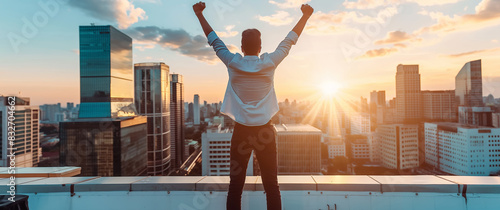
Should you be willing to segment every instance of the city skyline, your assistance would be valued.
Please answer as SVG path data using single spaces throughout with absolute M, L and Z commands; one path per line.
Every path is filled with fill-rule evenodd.
M 277 71 L 275 84 L 278 98 L 282 102 L 285 98 L 300 100 L 319 90 L 315 84 L 331 81 L 340 84 L 343 91 L 350 95 L 368 97 L 371 90 L 385 90 L 388 100 L 395 95 L 394 67 L 400 64 L 418 64 L 420 68 L 422 90 L 453 90 L 455 73 L 467 62 L 479 59 L 483 60 L 483 94 L 499 96 L 500 64 L 497 53 L 500 48 L 497 38 L 500 31 L 497 20 L 500 16 L 494 9 L 499 2 L 490 0 L 474 1 L 449 1 L 433 4 L 426 1 L 373 5 L 363 5 L 364 0 L 333 3 L 316 0 L 298 2 L 307 2 L 318 9 L 300 41 L 304 43 L 292 49 L 290 59 L 284 62 Z M 6 79 L 0 83 L 1 94 L 7 95 L 20 92 L 25 96 L 31 97 L 34 105 L 49 104 L 60 102 L 79 102 L 78 60 L 78 26 L 92 23 L 115 26 L 133 39 L 133 63 L 148 62 L 164 62 L 171 67 L 171 72 L 184 75 L 186 97 L 198 94 L 209 103 L 222 101 L 227 74 L 225 67 L 214 59 L 214 55 L 203 40 L 194 39 L 202 33 L 191 13 L 191 2 L 133 1 L 110 1 L 110 8 L 122 8 L 106 14 L 92 6 L 83 6 L 71 1 L 65 4 L 57 3 L 57 7 L 47 7 L 51 1 L 41 1 L 41 4 L 11 3 L 12 9 L 0 15 L 10 21 L 5 22 L 2 44 L 8 47 L 0 49 L 0 55 L 6 59 L 0 66 Z M 256 27 L 263 32 L 263 52 L 273 50 L 280 37 L 288 32 L 299 11 L 294 8 L 296 1 L 257 1 L 233 3 L 228 10 L 217 11 L 217 2 L 208 5 L 207 18 L 214 22 L 214 28 L 233 50 L 239 51 L 240 32 L 249 27 Z M 360 31 L 366 34 L 366 29 L 378 13 L 392 14 L 385 25 L 379 25 L 380 32 L 368 37 L 370 43 L 363 47 L 355 47 L 356 54 L 353 58 L 346 56 L 341 46 L 355 46 L 354 36 Z M 23 27 L 32 23 L 36 30 L 29 39 L 23 36 Z M 167 35 L 188 38 L 188 42 L 175 45 L 175 40 L 164 39 Z M 146 39 L 147 34 L 159 39 L 164 38 L 163 42 L 156 42 Z M 8 69 L 21 69 L 29 75 L 17 73 Z M 164 12 L 174 7 L 176 11 L 168 14 Z M 43 18 L 42 12 L 47 16 L 47 22 L 40 22 Z M 439 23 L 451 23 L 441 29 Z M 36 15 L 40 16 L 38 22 L 32 22 Z M 262 12 L 253 13 L 263 6 Z M 192 48 L 187 47 L 191 44 L 198 44 Z M 474 42 L 463 42 L 463 40 L 474 40 Z M 170 18 L 177 21 L 163 21 Z M 27 59 L 34 62 L 20 62 Z M 326 27 L 328 22 L 334 27 Z M 50 65 L 56 61 L 59 65 Z M 413 24 L 406 24 L 410 20 Z

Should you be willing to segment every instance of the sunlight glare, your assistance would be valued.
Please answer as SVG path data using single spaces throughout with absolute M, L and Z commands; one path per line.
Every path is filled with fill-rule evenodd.
M 321 83 L 319 87 L 322 92 L 324 96 L 333 96 L 338 92 L 341 87 L 341 86 L 339 83 L 331 81 L 329 81 Z

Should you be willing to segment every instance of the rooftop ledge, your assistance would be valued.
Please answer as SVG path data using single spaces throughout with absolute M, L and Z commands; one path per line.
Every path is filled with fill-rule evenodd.
M 378 176 L 356 175 L 322 176 L 278 176 L 284 209 L 340 209 L 473 209 L 496 209 L 500 200 L 500 177 L 415 175 L 409 176 Z M 174 209 L 224 209 L 229 181 L 229 176 L 164 176 L 142 177 L 42 177 L 16 178 L 16 188 L 17 194 L 26 194 L 30 196 L 29 201 L 30 207 L 34 209 Z M 247 176 L 242 202 L 243 209 L 265 209 L 265 196 L 260 176 Z M 0 182 L 0 189 L 4 195 L 8 188 L 9 178 L 2 178 Z

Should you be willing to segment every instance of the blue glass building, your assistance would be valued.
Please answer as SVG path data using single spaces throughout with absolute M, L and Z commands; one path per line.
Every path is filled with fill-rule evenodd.
M 80 92 L 81 102 L 79 114 L 79 118 L 91 118 L 114 117 L 134 116 L 136 113 L 133 103 L 134 94 L 132 52 L 132 39 L 128 36 L 111 26 L 91 26 L 79 26 L 80 56 Z

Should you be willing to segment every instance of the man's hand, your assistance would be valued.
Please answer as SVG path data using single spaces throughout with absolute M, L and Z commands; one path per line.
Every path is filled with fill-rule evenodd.
M 205 3 L 200 1 L 200 2 L 197 3 L 193 5 L 193 9 L 195 14 L 198 15 L 202 14 L 203 11 L 206 7 Z
M 310 17 L 312 14 L 314 10 L 310 5 L 306 4 L 302 4 L 301 9 L 301 10 L 303 14 L 303 16 Z

